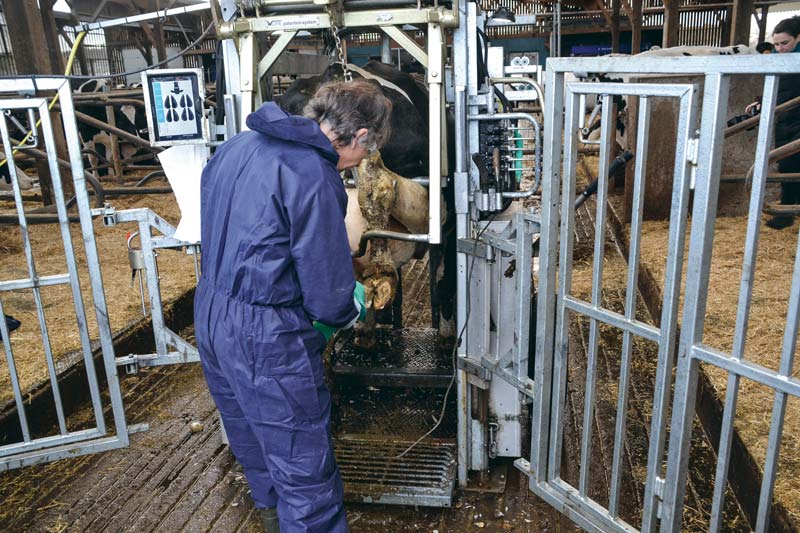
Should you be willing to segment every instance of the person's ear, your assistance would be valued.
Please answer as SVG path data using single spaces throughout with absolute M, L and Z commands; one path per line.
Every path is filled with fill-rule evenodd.
M 354 136 L 354 139 L 360 143 L 361 139 L 365 138 L 368 133 L 368 129 L 364 128 L 359 128 L 361 129 L 357 130 Z

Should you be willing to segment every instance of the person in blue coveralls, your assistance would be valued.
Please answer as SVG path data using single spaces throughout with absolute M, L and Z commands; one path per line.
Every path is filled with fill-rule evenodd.
M 233 454 L 243 468 L 257 510 L 267 531 L 336 533 L 349 531 L 343 504 L 343 484 L 333 453 L 330 426 L 331 396 L 323 380 L 322 353 L 332 330 L 350 327 L 364 314 L 363 287 L 356 286 L 344 221 L 347 197 L 339 171 L 353 166 L 382 145 L 389 135 L 391 104 L 376 85 L 364 80 L 323 85 L 309 102 L 302 116 L 291 116 L 270 101 L 246 118 L 248 129 L 221 145 L 203 171 L 201 184 L 202 244 L 202 274 L 195 296 L 195 332 L 206 380 L 223 422 Z

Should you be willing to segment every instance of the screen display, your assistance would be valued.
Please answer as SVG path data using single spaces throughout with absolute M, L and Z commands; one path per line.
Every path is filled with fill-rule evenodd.
M 203 140 L 202 119 L 202 103 L 199 96 L 197 75 L 192 72 L 182 74 L 148 74 L 148 89 L 150 93 L 151 112 L 154 131 L 151 140 L 157 142 Z

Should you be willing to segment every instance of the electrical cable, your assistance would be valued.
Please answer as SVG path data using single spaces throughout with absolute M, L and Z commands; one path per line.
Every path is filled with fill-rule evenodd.
M 463 338 L 469 319 L 471 311 L 469 296 L 469 289 L 475 264 L 475 257 L 473 254 L 471 264 L 467 276 L 466 307 L 466 314 L 464 323 L 455 342 L 452 353 L 453 370 L 453 374 L 446 390 L 442 403 L 442 409 L 438 418 L 433 427 L 420 437 L 400 454 L 396 455 L 393 459 L 400 459 L 417 446 L 422 441 L 433 433 L 441 424 L 444 418 L 447 407 L 447 401 L 451 390 L 455 382 L 458 370 L 457 365 L 457 352 Z M 485 226 L 477 233 L 476 240 L 479 240 L 499 212 L 493 212 L 486 221 Z

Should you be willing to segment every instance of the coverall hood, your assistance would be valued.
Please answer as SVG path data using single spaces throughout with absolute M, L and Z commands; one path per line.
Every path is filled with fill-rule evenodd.
M 248 128 L 276 139 L 303 144 L 316 148 L 327 159 L 336 164 L 339 158 L 329 139 L 325 135 L 316 122 L 306 117 L 288 114 L 273 102 L 268 102 L 247 117 L 246 122 Z

